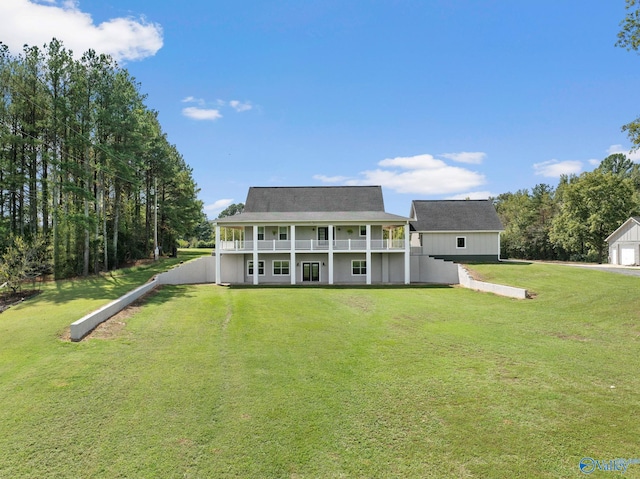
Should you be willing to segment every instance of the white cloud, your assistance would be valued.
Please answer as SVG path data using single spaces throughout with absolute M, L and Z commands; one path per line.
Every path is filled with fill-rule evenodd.
M 610 146 L 607 150 L 607 154 L 610 155 L 616 153 L 623 153 L 632 161 L 636 163 L 640 163 L 640 150 L 631 151 L 628 149 L 624 149 L 622 145 L 618 144 Z
M 486 182 L 484 175 L 464 168 L 451 166 L 429 154 L 424 154 L 411 157 L 400 157 L 382 160 L 378 164 L 381 168 L 365 171 L 359 174 L 363 178 L 348 180 L 344 184 L 351 185 L 380 185 L 400 193 L 408 193 L 424 195 L 433 195 L 453 193 L 469 190 Z
M 591 165 L 594 166 L 598 166 L 601 162 L 601 160 L 595 159 L 590 159 L 586 161 Z
M 577 174 L 581 172 L 583 165 L 581 161 L 574 160 L 560 161 L 553 159 L 553 160 L 537 163 L 533 165 L 534 171 L 536 175 L 540 175 L 546 177 L 552 177 L 556 178 L 562 175 Z
M 212 121 L 222 118 L 222 114 L 216 109 L 207 109 L 195 107 L 187 107 L 182 110 L 183 115 L 194 120 L 205 121 L 205 120 Z
M 205 205 L 204 208 L 205 213 L 211 213 L 214 217 L 223 210 L 232 204 L 233 204 L 233 199 L 220 199 L 209 205 Z
M 314 174 L 313 179 L 320 181 L 324 183 L 340 183 L 348 180 L 350 178 L 343 176 L 331 176 L 319 175 L 315 175 Z
M 232 108 L 238 112 L 242 112 L 251 110 L 253 107 L 250 102 L 241 102 L 237 100 L 232 100 L 228 103 Z
M 486 157 L 486 153 L 482 152 L 460 152 L 458 153 L 449 153 L 438 155 L 444 158 L 450 159 L 454 161 L 469 164 L 481 164 Z
M 471 192 L 463 193 L 452 196 L 446 199 L 463 200 L 467 199 L 476 200 L 487 199 L 491 197 L 496 197 L 499 195 L 486 191 L 473 191 Z
M 203 106 L 205 105 L 205 101 L 202 99 L 191 96 L 188 96 L 182 100 L 182 103 L 193 103 Z
M 20 52 L 24 44 L 40 47 L 54 38 L 61 40 L 66 48 L 70 49 L 78 56 L 90 49 L 110 55 L 117 60 L 138 60 L 155 55 L 163 45 L 162 29 L 159 24 L 149 22 L 143 18 L 124 17 L 114 18 L 96 25 L 90 14 L 82 12 L 79 8 L 78 2 L 69 0 L 58 2 L 47 0 L 47 5 L 28 0 L 1 0 L 0 5 L 0 31 L 2 31 L 2 42 L 6 44 L 14 54 Z
M 227 106 L 231 107 L 237 112 L 242 112 L 251 110 L 253 107 L 250 102 L 242 102 L 235 100 L 227 102 L 221 99 L 218 99 L 214 102 L 208 102 L 204 99 L 189 95 L 181 100 L 182 103 L 193 104 L 198 105 L 193 107 L 187 107 L 182 110 L 183 115 L 192 119 L 199 120 L 216 120 L 223 117 L 221 110 Z M 216 108 L 208 108 L 205 106 L 214 104 Z

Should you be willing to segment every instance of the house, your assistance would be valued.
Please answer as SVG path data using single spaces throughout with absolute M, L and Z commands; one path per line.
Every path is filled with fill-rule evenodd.
M 340 186 L 336 187 L 253 187 L 249 189 L 243 213 L 215 221 L 217 243 L 215 253 L 215 283 L 282 284 L 367 284 L 410 283 L 410 267 L 409 218 L 385 213 L 381 186 Z
M 412 201 L 410 218 L 385 212 L 381 186 L 334 186 L 330 187 L 250 187 L 243 213 L 216 220 L 215 283 L 274 284 L 361 284 L 458 283 L 458 267 L 454 262 L 498 261 L 500 256 L 500 232 L 504 229 L 491 202 L 471 200 Z
M 626 221 L 609 236 L 605 240 L 609 245 L 609 263 L 620 265 L 636 265 L 640 264 L 640 216 L 631 217 Z
M 495 262 L 500 260 L 500 233 L 504 229 L 491 200 L 416 200 L 412 202 L 410 216 L 411 244 L 416 254 L 428 255 L 434 258 L 450 261 L 463 262 Z

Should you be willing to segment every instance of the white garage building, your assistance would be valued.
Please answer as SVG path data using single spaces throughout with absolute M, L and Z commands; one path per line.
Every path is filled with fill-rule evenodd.
M 606 240 L 609 245 L 609 263 L 620 265 L 636 265 L 640 264 L 640 216 L 631 217 L 610 235 Z

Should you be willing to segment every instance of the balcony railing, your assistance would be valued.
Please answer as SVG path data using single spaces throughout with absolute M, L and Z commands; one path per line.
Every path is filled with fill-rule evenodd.
M 367 244 L 366 239 L 349 239 L 345 240 L 333 240 L 333 250 L 337 252 L 350 251 L 366 252 Z M 261 252 L 285 252 L 291 250 L 291 240 L 259 240 L 257 243 L 257 249 Z M 329 251 L 329 240 L 318 240 L 308 239 L 306 240 L 295 240 L 295 251 Z M 371 241 L 371 251 L 375 251 L 404 250 L 405 244 L 404 240 L 376 239 Z M 219 242 L 219 246 L 222 250 L 227 251 L 249 252 L 254 250 L 254 241 L 235 240 L 237 241 L 223 241 Z

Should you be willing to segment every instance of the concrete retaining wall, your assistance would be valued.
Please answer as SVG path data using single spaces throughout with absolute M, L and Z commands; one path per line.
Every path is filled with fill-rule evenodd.
M 204 256 L 179 265 L 168 271 L 160 274 L 157 277 L 159 284 L 167 284 L 171 285 L 186 284 L 192 284 L 211 283 L 215 282 L 215 257 L 211 256 Z
M 455 263 L 438 259 L 425 255 L 412 254 L 410 258 L 411 264 L 411 283 L 428 283 L 451 284 L 457 284 L 459 281 L 457 266 Z
M 510 297 L 518 299 L 527 299 L 527 290 L 525 289 L 502 285 L 474 280 L 466 269 L 462 265 L 458 265 L 459 284 L 467 288 L 479 291 L 490 292 L 498 295 Z
M 116 314 L 132 303 L 158 286 L 165 284 L 175 285 L 182 284 L 215 283 L 215 257 L 202 257 L 179 265 L 168 271 L 158 275 L 151 281 L 137 288 L 97 310 L 72 323 L 70 329 L 70 337 L 72 341 L 79 341 L 88 334 L 100 324 Z
M 79 341 L 101 323 L 113 316 L 130 304 L 155 288 L 159 283 L 154 279 L 106 305 L 99 309 L 87 315 L 71 324 L 70 331 L 70 337 L 72 341 Z

